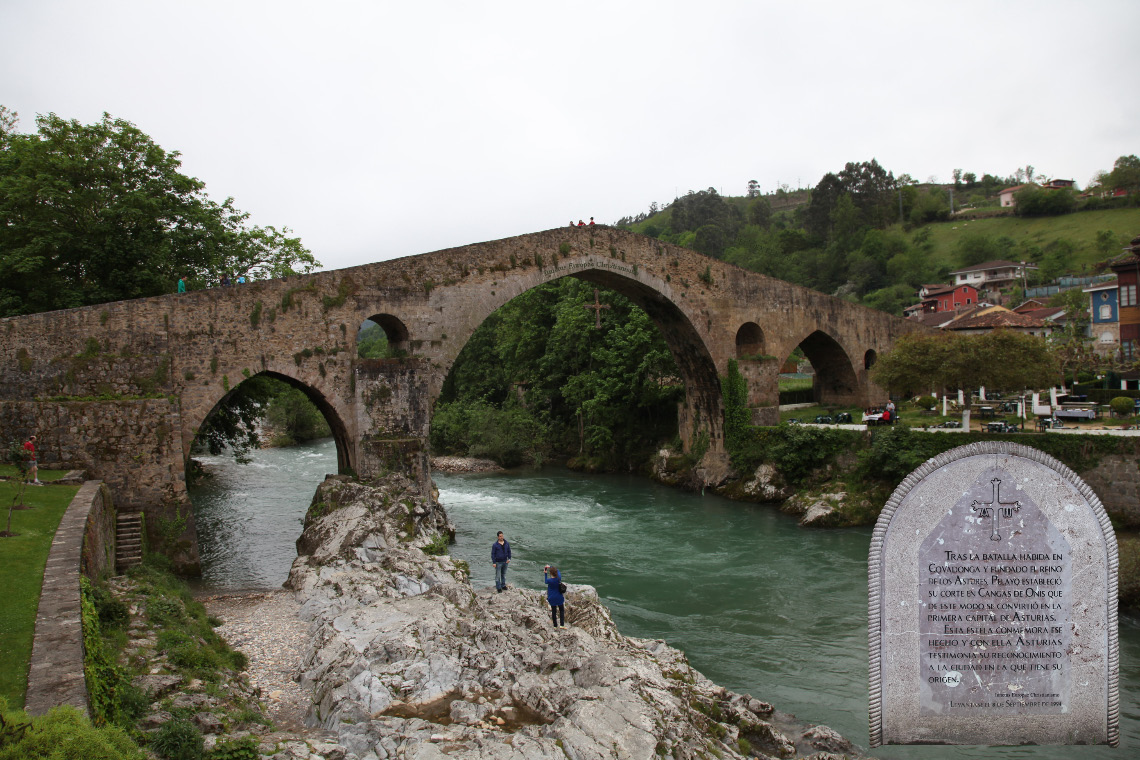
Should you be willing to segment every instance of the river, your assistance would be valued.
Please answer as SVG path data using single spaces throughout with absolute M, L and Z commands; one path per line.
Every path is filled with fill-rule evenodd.
M 488 549 L 497 530 L 503 530 L 515 551 L 507 582 L 539 589 L 544 563 L 558 565 L 567 581 L 595 585 L 624 634 L 665 640 L 686 652 L 692 664 L 717 683 L 768 701 L 806 722 L 827 724 L 865 748 L 867 743 L 867 558 L 872 529 L 806 530 L 771 506 L 750 505 L 666 488 L 638 476 L 587 476 L 551 468 L 535 472 L 461 476 L 435 473 L 441 499 L 458 531 L 452 554 L 469 562 L 475 586 L 493 585 Z M 203 561 L 203 584 L 213 589 L 274 588 L 284 581 L 295 553 L 294 544 L 315 486 L 337 462 L 331 439 L 302 446 L 253 452 L 253 463 L 241 467 L 225 456 L 200 458 L 214 476 L 192 490 Z M 917 747 L 881 747 L 873 754 L 885 758 L 1072 758 L 1118 758 L 1132 755 L 1140 745 L 1140 619 L 1121 616 L 1121 749 Z

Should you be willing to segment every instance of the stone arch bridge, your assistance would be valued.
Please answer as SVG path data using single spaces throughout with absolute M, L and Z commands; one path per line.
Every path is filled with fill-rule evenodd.
M 704 432 L 711 441 L 702 463 L 710 480 L 726 469 L 719 377 L 735 357 L 747 381 L 754 422 L 770 425 L 778 421 L 777 377 L 781 362 L 799 345 L 817 371 L 816 396 L 822 401 L 866 406 L 884 397 L 866 376 L 875 356 L 916 326 L 900 319 L 758 274 L 644 236 L 606 227 L 558 229 L 344 269 L 232 287 L 154 297 L 0 320 L 0 434 L 5 442 L 37 432 L 43 463 L 84 469 L 109 483 L 121 507 L 144 510 L 152 540 L 180 525 L 184 528 L 175 560 L 192 573 L 198 558 L 193 516 L 185 491 L 185 469 L 195 432 L 220 401 L 244 379 L 264 372 L 302 389 L 322 410 L 335 434 L 339 471 L 369 475 L 393 466 L 407 467 L 428 488 L 427 442 L 432 407 L 452 364 L 475 329 L 494 311 L 529 288 L 571 275 L 621 293 L 643 308 L 662 330 L 683 376 L 687 396 L 679 411 L 679 428 L 686 447 Z M 356 333 L 366 317 L 379 322 L 404 358 L 372 360 L 357 359 Z

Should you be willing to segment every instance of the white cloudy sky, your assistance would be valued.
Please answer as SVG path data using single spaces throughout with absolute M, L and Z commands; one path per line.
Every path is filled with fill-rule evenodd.
M 104 110 L 133 122 L 165 148 L 182 152 L 184 171 L 205 181 L 213 197 L 233 196 L 255 223 L 291 226 L 329 269 L 552 228 L 582 217 L 609 223 L 694 189 L 741 195 L 752 178 L 767 192 L 782 184 L 810 186 L 846 162 L 875 159 L 897 174 L 948 180 L 954 168 L 1005 175 L 1029 163 L 1050 177 L 1072 178 L 1082 185 L 1122 154 L 1140 153 L 1140 99 L 1136 95 L 1140 3 L 1135 0 L 830 2 L 711 0 L 564 3 L 415 0 L 360 2 L 93 0 L 0 0 L 0 102 L 20 112 L 22 131 L 32 131 L 37 112 L 94 122 Z

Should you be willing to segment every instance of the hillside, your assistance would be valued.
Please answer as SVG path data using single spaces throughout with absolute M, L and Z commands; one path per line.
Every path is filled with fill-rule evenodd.
M 1063 275 L 1087 275 L 1115 256 L 1140 232 L 1140 206 L 1130 198 L 1112 199 L 1117 208 L 1104 209 L 1102 200 L 1080 200 L 1069 190 L 1037 192 L 1066 201 L 1072 212 L 1048 216 L 1016 216 L 997 207 L 997 197 L 984 197 L 978 189 L 969 198 L 981 207 L 949 215 L 949 188 L 937 185 L 895 185 L 892 177 L 873 161 L 848 167 L 838 175 L 829 175 L 814 189 L 752 197 L 721 197 L 712 188 L 682 196 L 666 207 L 620 220 L 618 225 L 775 277 L 900 315 L 923 283 L 949 282 L 948 272 L 995 258 L 1031 262 L 1039 265 L 1028 285 L 1046 284 Z

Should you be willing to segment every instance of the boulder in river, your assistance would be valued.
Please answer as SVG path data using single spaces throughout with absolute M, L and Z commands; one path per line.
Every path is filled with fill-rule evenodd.
M 313 692 L 308 723 L 336 732 L 346 760 L 376 758 L 609 758 L 793 756 L 817 751 L 823 731 L 811 733 L 763 701 L 719 687 L 690 666 L 684 654 L 662 641 L 622 636 L 593 587 L 570 584 L 566 596 L 566 628 L 553 628 L 544 591 L 512 587 L 499 594 L 492 588 L 472 589 L 465 563 L 446 555 L 446 544 L 453 532 L 441 506 L 418 496 L 411 481 L 394 474 L 370 485 L 333 478 L 320 485 L 287 583 L 303 600 L 302 615 L 312 621 L 312 636 L 298 679 Z

